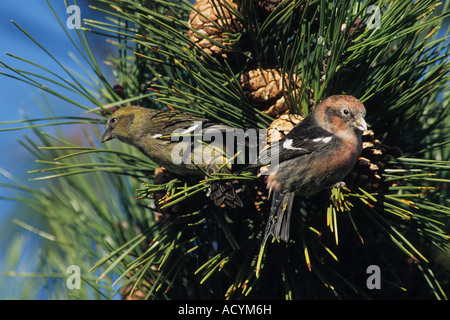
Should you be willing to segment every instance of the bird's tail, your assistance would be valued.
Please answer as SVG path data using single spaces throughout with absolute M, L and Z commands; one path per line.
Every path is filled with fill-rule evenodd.
M 273 191 L 272 200 L 271 210 L 269 218 L 266 227 L 263 240 L 263 245 L 265 244 L 269 236 L 272 235 L 276 239 L 280 239 L 284 241 L 289 241 L 290 222 L 292 209 L 293 200 L 295 194 L 291 192 L 281 193 L 277 191 Z

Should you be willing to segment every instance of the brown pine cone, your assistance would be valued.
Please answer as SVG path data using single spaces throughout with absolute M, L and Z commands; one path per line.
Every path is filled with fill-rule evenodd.
M 360 187 L 367 191 L 372 191 L 378 189 L 380 186 L 381 180 L 380 171 L 382 168 L 383 164 L 379 161 L 383 155 L 382 151 L 379 148 L 380 144 L 379 140 L 375 139 L 373 130 L 366 130 L 363 134 L 363 148 L 359 159 L 352 171 L 347 177 L 346 180 L 350 180 Z
M 263 69 L 259 68 L 244 73 L 241 75 L 239 80 L 244 91 L 252 103 L 256 106 L 262 106 L 273 103 L 283 95 L 283 78 L 280 72 L 275 69 Z
M 244 92 L 246 94 L 253 106 L 257 108 L 269 116 L 276 117 L 284 113 L 289 113 L 288 95 L 298 101 L 303 94 L 307 94 L 310 107 L 314 106 L 314 93 L 312 89 L 301 89 L 302 85 L 302 81 L 298 76 L 294 75 L 289 80 L 287 75 L 276 69 L 265 69 L 260 68 L 243 73 L 240 77 L 239 81 Z
M 299 123 L 304 119 L 301 115 L 295 114 L 283 114 L 275 120 L 270 125 L 267 130 L 267 141 L 268 145 L 283 138 L 293 127 Z
M 216 55 L 225 58 L 227 57 L 223 47 L 213 43 L 208 38 L 212 39 L 225 46 L 227 46 L 227 41 L 228 37 L 224 33 L 237 33 L 241 31 L 243 27 L 242 24 L 237 17 L 233 14 L 233 10 L 238 10 L 237 5 L 233 2 L 229 0 L 197 0 L 193 6 L 194 10 L 191 11 L 188 26 L 194 30 L 190 30 L 189 30 L 187 34 L 194 44 L 210 55 Z
M 264 110 L 262 112 L 272 117 L 277 117 L 285 113 L 289 113 L 289 109 L 288 98 L 290 98 L 284 95 L 276 101 L 275 104 Z M 308 99 L 308 106 L 309 110 L 313 109 L 315 105 L 314 98 L 314 91 L 311 89 L 307 89 Z M 297 88 L 290 93 L 291 98 L 295 99 L 296 102 L 302 96 L 302 92 L 300 88 Z

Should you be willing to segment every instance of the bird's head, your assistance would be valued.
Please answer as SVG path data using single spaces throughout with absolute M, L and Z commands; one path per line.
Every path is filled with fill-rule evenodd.
M 357 134 L 362 134 L 363 131 L 367 130 L 367 125 L 364 118 L 366 114 L 366 110 L 363 104 L 357 99 L 351 96 L 345 95 L 336 95 L 329 97 L 316 106 L 313 113 L 316 119 L 325 129 L 338 135 L 353 132 Z
M 102 143 L 110 140 L 116 138 L 123 142 L 130 143 L 133 138 L 133 125 L 135 118 L 140 112 L 144 108 L 136 106 L 127 106 L 119 109 L 112 114 L 107 123 L 107 127 L 105 132 L 102 137 L 101 141 Z

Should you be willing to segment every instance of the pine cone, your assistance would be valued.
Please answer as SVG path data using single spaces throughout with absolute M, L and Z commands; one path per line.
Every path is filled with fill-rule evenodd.
M 240 77 L 240 82 L 244 91 L 250 100 L 255 106 L 264 108 L 265 105 L 270 105 L 282 96 L 283 92 L 283 79 L 281 73 L 275 69 L 263 69 L 259 68 L 243 73 Z
M 382 170 L 386 168 L 385 162 L 384 160 L 401 157 L 403 152 L 398 148 L 380 144 L 379 140 L 375 138 L 373 130 L 368 130 L 363 133 L 363 147 L 360 158 L 352 171 L 347 178 L 362 188 L 367 191 L 373 191 L 382 189 L 391 186 L 401 184 L 401 181 L 396 181 L 386 184 L 383 180 L 381 174 Z M 398 164 L 391 167 L 399 168 Z
M 288 113 L 289 113 L 289 106 L 287 101 L 287 97 L 288 96 L 284 95 L 276 101 L 275 104 L 264 110 L 262 112 L 272 117 L 277 117 L 283 114 Z M 314 91 L 311 89 L 307 89 L 308 93 L 308 104 L 309 110 L 313 109 L 315 105 L 314 98 Z M 302 92 L 300 88 L 299 87 L 291 92 L 291 96 L 297 99 L 302 96 Z
M 289 80 L 287 75 L 283 75 L 279 70 L 273 69 L 263 69 L 259 68 L 243 73 L 240 77 L 239 81 L 245 93 L 253 105 L 264 113 L 274 117 L 287 112 L 289 108 L 286 98 L 287 92 L 287 87 L 295 88 L 290 93 L 295 96 L 299 96 L 303 93 L 300 90 L 302 83 L 299 77 L 295 75 Z M 308 90 L 309 100 L 313 99 L 313 90 Z
M 303 116 L 296 114 L 283 114 L 271 123 L 267 130 L 267 141 L 268 145 L 283 138 L 292 128 L 303 120 Z
M 370 191 L 376 190 L 379 188 L 382 181 L 380 171 L 383 167 L 381 160 L 383 153 L 381 149 L 379 140 L 374 138 L 374 132 L 371 130 L 366 130 L 363 134 L 363 145 L 361 155 L 358 161 L 352 171 L 346 179 L 351 181 L 365 190 Z
M 194 30 L 189 30 L 187 34 L 192 41 L 207 54 L 221 56 L 225 59 L 227 56 L 222 47 L 211 42 L 207 37 L 216 41 L 221 44 L 226 45 L 228 37 L 224 33 L 237 33 L 241 31 L 243 27 L 242 24 L 232 12 L 233 10 L 237 10 L 237 6 L 234 2 L 227 0 L 197 0 L 193 7 L 194 7 L 189 16 L 189 27 Z M 198 33 L 194 32 L 195 29 Z
M 267 109 L 263 110 L 263 113 L 268 115 L 272 117 L 276 117 L 285 113 L 289 113 L 289 107 L 285 96 L 283 96 L 277 100 L 274 105 L 271 106 Z

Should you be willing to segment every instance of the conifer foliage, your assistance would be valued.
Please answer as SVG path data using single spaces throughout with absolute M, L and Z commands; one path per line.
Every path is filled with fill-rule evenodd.
M 64 281 L 56 281 L 48 274 L 65 273 L 68 265 L 78 265 L 81 270 L 81 290 L 75 294 L 83 298 L 163 299 L 332 299 L 401 298 L 446 299 L 449 286 L 448 272 L 450 197 L 450 120 L 448 31 L 443 26 L 450 12 L 447 4 L 429 0 L 406 1 L 248 0 L 199 0 L 195 2 L 151 0 L 96 0 L 89 8 L 103 14 L 107 18 L 101 21 L 84 19 L 81 27 L 65 34 L 76 42 L 82 65 L 92 74 L 88 82 L 61 65 L 58 72 L 41 67 L 41 73 L 14 69 L 3 63 L 2 74 L 37 86 L 87 112 L 81 117 L 55 117 L 23 120 L 24 127 L 33 129 L 34 139 L 25 137 L 22 143 L 41 166 L 29 173 L 34 180 L 46 180 L 46 186 L 40 189 L 18 182 L 7 187 L 20 191 L 16 200 L 40 213 L 48 220 L 51 232 L 39 232 L 24 221 L 21 225 L 43 236 L 41 275 L 53 283 L 55 297 L 69 297 L 72 293 Z M 135 104 L 150 108 L 187 110 L 241 129 L 268 129 L 268 137 L 273 141 L 282 137 L 321 101 L 332 94 L 349 94 L 361 100 L 366 107 L 369 130 L 364 133 L 362 154 L 355 168 L 345 179 L 346 187 L 329 189 L 309 198 L 295 197 L 289 242 L 270 241 L 260 247 L 271 202 L 262 178 L 248 173 L 212 175 L 201 181 L 176 176 L 155 164 L 131 147 L 118 143 L 100 145 L 100 139 L 107 117 L 118 107 Z M 245 206 L 235 209 L 215 206 L 205 193 L 214 179 L 230 180 L 238 189 Z M 114 70 L 115 83 L 107 83 L 85 34 L 97 34 L 115 46 L 115 53 L 105 63 Z M 75 124 L 85 138 L 74 143 L 64 129 L 64 124 Z M 59 137 L 41 131 L 42 126 L 59 126 Z M 63 94 L 68 90 L 79 95 L 80 101 L 71 100 Z M 32 35 L 17 25 L 32 41 Z M 21 59 L 31 68 L 33 61 Z

